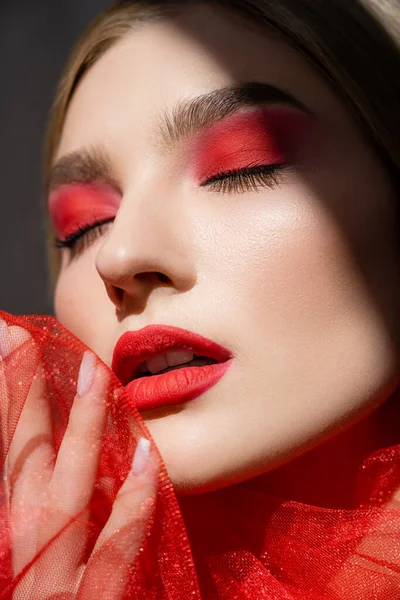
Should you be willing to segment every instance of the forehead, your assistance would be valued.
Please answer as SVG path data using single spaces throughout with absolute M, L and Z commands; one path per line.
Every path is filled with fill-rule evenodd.
M 112 145 L 126 150 L 134 137 L 136 146 L 141 152 L 157 142 L 154 136 L 160 116 L 167 111 L 171 112 L 180 102 L 198 97 L 226 86 L 253 81 L 265 82 L 289 92 L 314 112 L 334 121 L 343 119 L 341 106 L 325 82 L 303 58 L 285 43 L 238 20 L 209 7 L 200 5 L 183 11 L 177 16 L 155 22 L 141 23 L 103 55 L 85 75 L 78 87 L 70 104 L 57 156 L 95 144 Z

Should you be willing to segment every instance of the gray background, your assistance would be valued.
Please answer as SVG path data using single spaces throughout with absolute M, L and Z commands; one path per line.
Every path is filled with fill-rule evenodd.
M 46 260 L 46 238 L 43 217 L 41 185 L 41 169 L 43 136 L 48 112 L 59 73 L 73 43 L 94 15 L 109 4 L 109 0 L 0 0 L 0 165 L 1 187 L 0 248 L 0 309 L 17 314 L 52 313 L 51 289 L 48 280 Z

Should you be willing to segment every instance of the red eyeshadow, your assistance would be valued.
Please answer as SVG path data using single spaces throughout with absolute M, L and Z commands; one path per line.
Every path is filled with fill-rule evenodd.
M 120 205 L 121 200 L 119 194 L 112 187 L 105 184 L 97 183 L 89 183 L 85 184 L 74 184 L 64 186 L 50 194 L 49 203 L 49 210 L 57 236 L 62 240 L 77 232 L 82 227 L 86 227 L 100 221 L 105 221 L 115 217 Z
M 277 107 L 272 108 L 264 107 L 256 110 L 238 113 L 221 121 L 203 133 L 196 142 L 194 159 L 196 179 L 201 183 L 216 175 L 248 167 L 281 164 L 293 163 L 304 140 L 304 135 L 310 128 L 312 121 L 308 116 L 294 109 Z

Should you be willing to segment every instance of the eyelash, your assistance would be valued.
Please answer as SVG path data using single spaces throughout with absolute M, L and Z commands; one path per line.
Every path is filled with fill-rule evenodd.
M 274 165 L 267 165 L 249 166 L 244 168 L 216 174 L 200 185 L 203 187 L 207 187 L 216 192 L 221 193 L 243 193 L 251 191 L 257 191 L 261 188 L 267 187 L 272 188 L 276 187 L 282 182 L 283 170 L 288 168 L 289 164 L 276 164 Z
M 82 252 L 104 234 L 108 224 L 112 223 L 114 219 L 109 219 L 105 221 L 96 221 L 87 226 L 79 226 L 75 232 L 68 236 L 63 240 L 56 238 L 54 246 L 59 249 L 68 248 L 72 253 L 72 258 Z
M 282 172 L 285 168 L 289 168 L 287 164 L 277 164 L 275 165 L 261 165 L 252 167 L 250 166 L 244 168 L 216 174 L 201 184 L 201 187 L 206 187 L 215 192 L 222 193 L 244 193 L 248 191 L 257 191 L 261 188 L 266 187 L 273 188 L 280 184 L 282 180 Z M 66 248 L 70 250 L 72 254 L 72 258 L 81 253 L 104 234 L 107 225 L 113 222 L 113 218 L 105 221 L 97 221 L 87 226 L 79 226 L 75 232 L 70 235 L 64 240 L 56 239 L 55 244 L 55 248 Z

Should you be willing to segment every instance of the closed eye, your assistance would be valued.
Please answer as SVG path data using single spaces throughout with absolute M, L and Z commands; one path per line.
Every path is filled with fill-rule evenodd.
M 224 193 L 244 193 L 250 191 L 256 191 L 266 187 L 273 188 L 282 183 L 283 175 L 283 171 L 289 168 L 289 164 L 272 164 L 266 165 L 249 166 L 244 168 L 231 170 L 214 175 L 201 184 L 201 187 L 206 187 L 213 191 Z
M 92 244 L 107 231 L 108 227 L 114 220 L 114 218 L 103 221 L 98 221 L 94 222 L 89 225 L 79 225 L 75 231 L 64 239 L 62 240 L 57 238 L 55 241 L 55 247 L 60 248 L 68 248 L 72 253 L 72 258 L 82 252 Z

